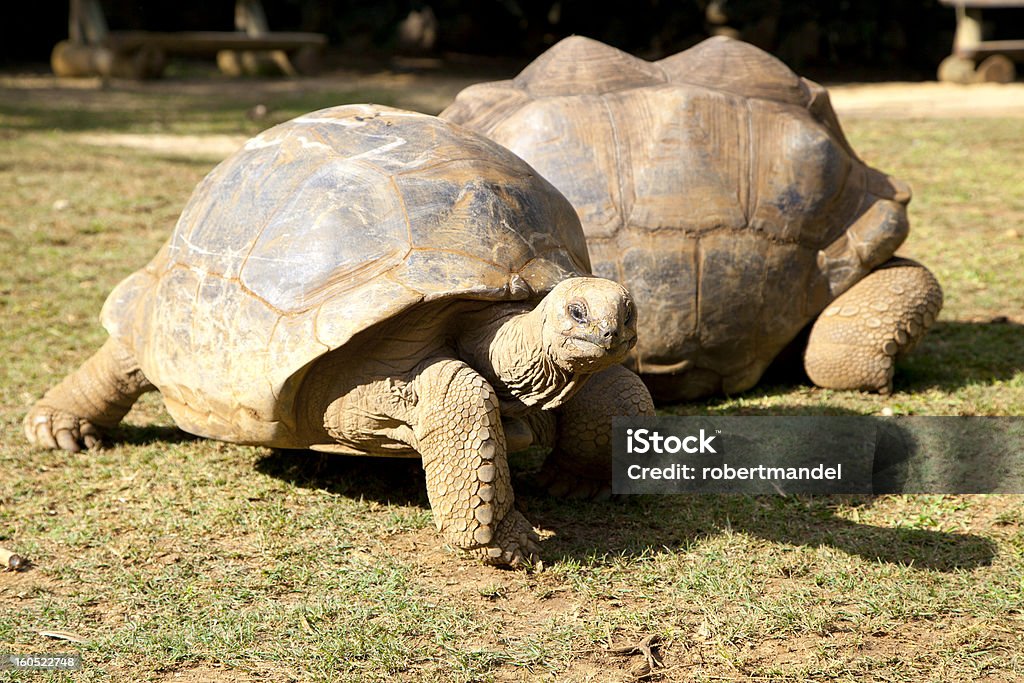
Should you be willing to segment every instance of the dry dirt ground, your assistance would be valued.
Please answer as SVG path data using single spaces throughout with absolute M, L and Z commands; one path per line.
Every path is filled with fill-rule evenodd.
M 829 86 L 834 107 L 841 118 L 856 117 L 887 118 L 1024 117 L 1024 83 L 963 85 L 933 82 L 892 82 L 868 84 L 841 84 Z

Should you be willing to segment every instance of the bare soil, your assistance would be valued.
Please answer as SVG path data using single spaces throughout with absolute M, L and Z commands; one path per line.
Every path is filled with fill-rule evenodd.
M 1001 117 L 1024 117 L 1024 83 L 962 85 L 934 82 L 908 83 L 904 82 L 865 84 L 841 84 L 829 86 L 833 105 L 840 117 L 899 118 L 903 119 Z

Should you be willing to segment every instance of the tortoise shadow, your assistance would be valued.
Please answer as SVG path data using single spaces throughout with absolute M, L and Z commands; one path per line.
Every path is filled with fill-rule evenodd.
M 193 442 L 202 440 L 203 438 L 184 431 L 174 426 L 158 425 L 136 425 L 121 423 L 107 434 L 108 442 L 126 445 L 139 446 L 155 444 L 176 444 Z
M 910 392 L 936 388 L 946 391 L 954 391 L 968 386 L 1008 380 L 1024 371 L 1024 326 L 1000 316 L 984 322 L 954 321 L 937 321 L 914 351 L 897 363 L 894 384 L 895 392 Z M 761 389 L 774 386 L 812 385 L 803 368 L 802 357 L 810 331 L 809 325 L 783 350 L 767 369 L 756 386 Z
M 584 501 L 553 498 L 531 486 L 529 473 L 518 473 L 514 457 L 513 464 L 517 504 L 533 523 L 556 534 L 544 542 L 544 554 L 551 559 L 564 558 L 583 563 L 605 556 L 640 557 L 659 547 L 683 551 L 702 539 L 729 531 L 746 533 L 776 543 L 809 547 L 829 547 L 870 560 L 944 572 L 988 566 L 995 556 L 996 546 L 990 539 L 974 534 L 873 526 L 852 521 L 837 515 L 839 507 L 870 506 L 876 498 L 872 496 L 751 496 L 730 494 L 656 495 L 617 497 L 609 501 Z M 274 450 L 255 462 L 256 471 L 299 487 L 324 490 L 339 495 L 368 498 L 379 503 L 429 507 L 422 468 L 418 459 L 381 458 L 341 456 L 305 451 Z
M 632 496 L 628 500 L 603 503 L 545 502 L 530 515 L 533 522 L 557 531 L 555 538 L 547 540 L 547 554 L 578 559 L 599 556 L 639 556 L 659 547 L 684 551 L 696 542 L 721 533 L 739 532 L 777 543 L 805 547 L 830 547 L 869 561 L 908 566 L 931 571 L 949 572 L 991 565 L 997 551 L 994 541 L 975 534 L 874 526 L 851 521 L 836 514 L 840 507 L 872 506 L 875 496 L 753 496 L 734 494 L 693 494 L 670 496 Z M 607 518 L 591 527 L 579 519 Z
M 274 449 L 256 460 L 254 467 L 260 473 L 302 488 L 314 489 L 348 497 L 365 498 L 384 504 L 429 507 L 424 473 L 419 458 L 364 457 L 332 454 L 306 450 Z
M 987 322 L 937 321 L 917 349 L 897 365 L 896 391 L 914 391 L 933 387 L 948 391 L 960 389 L 967 386 L 1008 380 L 1024 371 L 1024 325 L 999 317 Z
M 533 495 L 530 501 L 540 504 L 529 516 L 533 522 L 557 531 L 556 537 L 548 542 L 549 551 L 576 558 L 600 556 L 604 554 L 634 556 L 662 547 L 684 550 L 700 539 L 726 532 L 739 532 L 777 543 L 809 547 L 829 547 L 869 560 L 944 572 L 990 566 L 998 549 L 992 540 L 977 534 L 870 525 L 853 521 L 840 514 L 843 509 L 871 507 L 879 498 L 878 494 L 762 495 L 695 493 L 672 495 L 617 496 L 607 503 L 589 502 L 566 503 Z M 747 406 L 742 415 L 853 415 L 876 424 L 885 445 L 876 451 L 873 478 L 875 492 L 923 491 L 935 486 L 972 493 L 986 493 L 1006 486 L 1007 474 L 994 464 L 1001 453 L 999 442 L 986 450 L 979 445 L 998 431 L 985 422 L 999 418 L 972 418 L 970 423 L 933 420 L 924 429 L 831 406 L 812 406 L 761 408 Z M 936 460 L 930 471 L 911 473 L 906 463 L 924 453 Z M 942 465 L 977 462 L 984 466 L 943 472 Z M 606 517 L 614 518 L 614 523 L 587 524 L 579 520 Z M 922 452 L 921 443 L 931 443 L 931 448 Z M 933 452 L 937 438 L 944 447 Z M 988 455 L 978 461 L 979 449 Z M 916 470 L 929 470 L 918 463 Z

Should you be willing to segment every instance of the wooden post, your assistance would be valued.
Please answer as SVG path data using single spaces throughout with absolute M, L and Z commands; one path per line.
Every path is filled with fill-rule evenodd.
M 251 36 L 258 36 L 264 34 L 269 33 L 269 27 L 265 13 L 259 0 L 237 0 L 235 7 L 235 26 L 237 30 L 242 31 Z
M 982 19 L 981 9 L 975 8 L 968 8 L 963 5 L 956 5 L 957 25 L 954 38 L 954 54 L 961 57 L 973 58 L 982 41 Z
M 223 50 L 217 53 L 217 62 L 221 71 L 229 76 L 270 74 L 278 70 L 288 76 L 295 77 L 298 73 L 284 50 L 260 51 L 244 50 L 246 51 Z M 236 30 L 253 37 L 258 37 L 270 33 L 269 24 L 260 0 L 236 0 L 234 20 Z

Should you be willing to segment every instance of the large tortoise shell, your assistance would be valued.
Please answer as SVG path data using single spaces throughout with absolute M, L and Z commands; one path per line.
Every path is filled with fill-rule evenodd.
M 726 38 L 713 38 L 658 62 L 645 61 L 598 42 L 579 36 L 565 39 L 545 52 L 512 80 L 471 85 L 439 116 L 476 129 L 520 155 L 568 197 L 581 217 L 596 275 L 618 280 L 634 295 L 639 311 L 639 341 L 629 362 L 643 374 L 676 374 L 699 368 L 721 377 L 726 392 L 748 388 L 783 347 L 833 299 L 893 254 L 907 234 L 908 186 L 864 164 L 847 143 L 824 88 L 795 74 L 779 60 L 751 45 Z
M 318 110 L 265 131 L 214 169 L 196 188 L 167 243 L 149 265 L 123 281 L 107 300 L 101 317 L 107 330 L 132 346 L 148 379 L 158 387 L 177 424 L 194 433 L 231 441 L 287 445 L 294 429 L 294 397 L 306 368 L 320 356 L 343 346 L 352 336 L 421 302 L 456 297 L 498 301 L 537 298 L 564 278 L 590 272 L 584 235 L 572 207 L 561 194 L 510 151 L 462 127 L 425 115 L 366 104 Z

